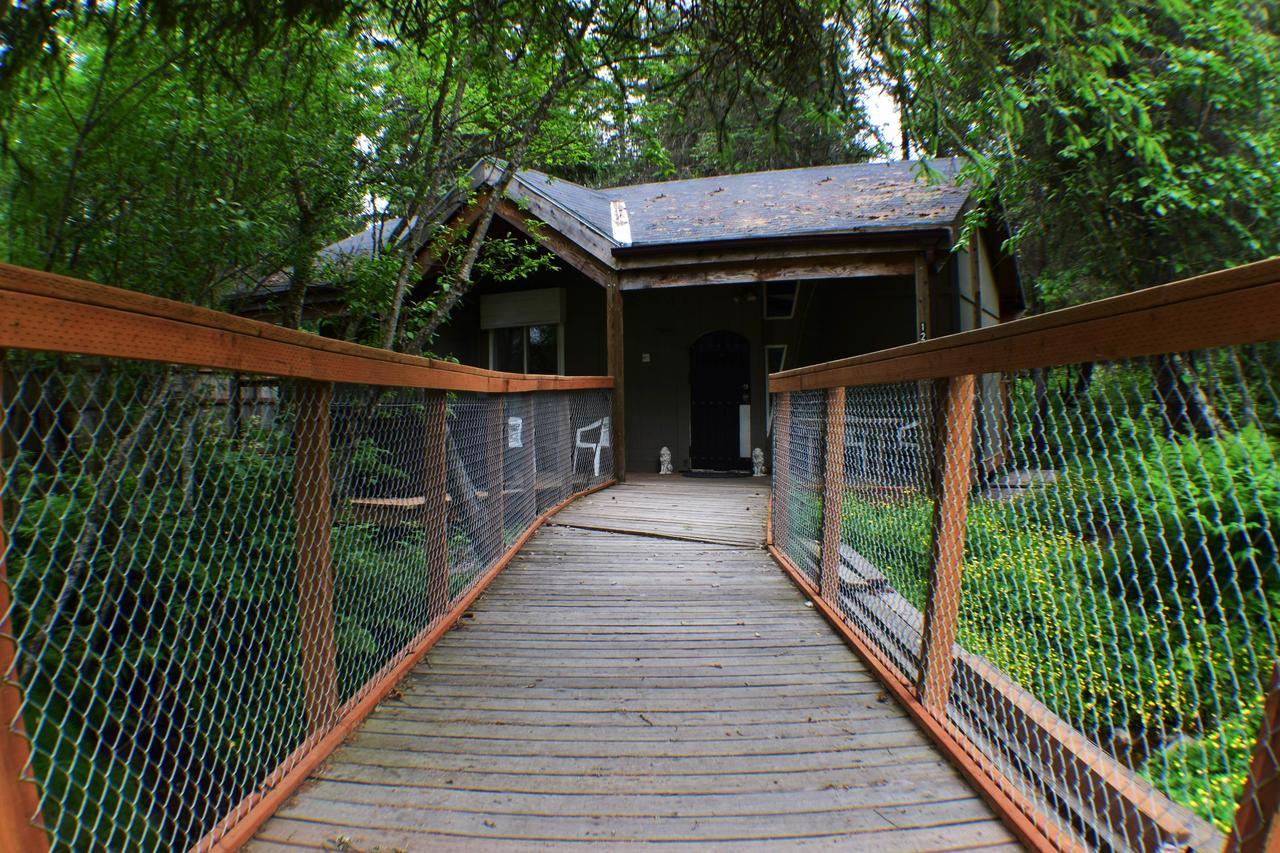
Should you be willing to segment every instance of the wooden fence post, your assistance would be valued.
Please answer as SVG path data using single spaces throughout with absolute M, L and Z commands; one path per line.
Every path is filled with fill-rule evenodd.
M 1234 853 L 1272 853 L 1280 850 L 1280 664 L 1273 668 L 1269 690 L 1250 768 L 1238 805 L 1231 834 L 1225 849 Z
M 846 390 L 843 386 L 827 389 L 827 403 L 825 423 L 826 447 L 824 467 L 822 538 L 820 557 L 820 590 L 822 597 L 838 611 L 841 526 L 845 465 Z
M 486 486 L 488 491 L 487 504 L 489 523 L 489 559 L 495 561 L 505 552 L 504 452 L 505 446 L 505 396 L 501 394 L 489 395 L 485 430 L 486 448 Z
M 30 745 L 24 729 L 20 687 L 9 679 L 15 669 L 17 649 L 10 617 L 13 599 L 7 576 L 5 556 L 8 547 L 3 512 L 4 476 L 3 453 L 0 453 L 0 853 L 23 853 L 49 850 L 49 842 L 41 823 L 39 796 L 35 783 L 23 778 L 29 767 L 31 754 Z M 3 423 L 4 397 L 0 392 L 0 423 Z M 0 364 L 4 352 L 0 349 Z M 4 441 L 0 438 L 0 452 Z
M 447 403 L 446 392 L 432 390 L 425 392 L 426 403 L 424 417 L 424 491 L 423 524 L 426 540 L 426 590 L 429 621 L 448 611 L 450 601 L 448 540 L 449 536 L 449 507 L 447 477 Z
M 331 542 L 330 407 L 332 396 L 332 383 L 299 381 L 296 385 L 297 406 L 295 428 L 294 498 L 299 625 L 305 708 L 309 733 L 326 730 L 334 722 L 337 706 L 336 644 L 334 625 L 334 586 Z
M 773 423 L 773 452 L 771 462 L 773 473 L 771 480 L 772 498 L 772 519 L 768 529 L 771 545 L 781 542 L 781 547 L 784 551 L 789 529 L 791 392 L 780 392 L 777 396 L 777 402 Z
M 922 644 L 918 689 L 922 703 L 937 716 L 943 716 L 948 701 L 952 670 L 952 650 L 957 632 L 968 504 L 972 465 L 975 376 L 969 373 L 945 381 L 945 399 L 939 433 L 937 483 L 933 520 L 930 574 Z

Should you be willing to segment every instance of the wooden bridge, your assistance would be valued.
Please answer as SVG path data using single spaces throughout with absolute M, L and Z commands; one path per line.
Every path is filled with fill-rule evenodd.
M 1280 467 L 1280 258 L 1004 325 L 772 376 L 772 477 L 706 480 L 618 471 L 607 454 L 616 378 L 512 375 L 356 346 L 111 288 L 0 266 L 0 853 L 52 849 L 349 850 L 618 848 L 658 843 L 714 849 L 1057 850 L 1280 850 L 1280 628 L 1267 597 L 1280 588 L 1272 510 L 1262 505 Z M 1211 508 L 1171 493 L 1194 520 L 1160 520 L 1170 550 L 1217 562 L 1158 560 L 1143 533 L 1147 474 L 1217 501 Z M 1139 474 L 1124 466 L 1129 448 L 1093 441 L 1101 420 L 1153 454 Z M 1211 515 L 1227 530 L 1263 531 L 1244 549 L 1200 522 Z M 1228 579 L 1214 597 L 1183 588 L 1199 576 Z M 241 387 L 257 387 L 247 413 Z
M 763 551 L 768 481 L 639 477 L 581 499 L 542 527 L 459 623 L 258 833 L 251 850 L 349 846 L 352 850 L 464 848 L 495 850 L 574 842 L 715 842 L 727 849 L 820 846 L 865 850 L 1017 848 L 1012 835 L 862 664 Z

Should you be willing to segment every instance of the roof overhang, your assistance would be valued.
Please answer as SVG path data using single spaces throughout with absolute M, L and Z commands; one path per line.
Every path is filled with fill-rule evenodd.
M 659 243 L 623 244 L 543 191 L 536 182 L 516 174 L 495 209 L 495 216 L 532 239 L 595 283 L 630 290 L 692 286 L 744 284 L 776 280 L 859 278 L 914 275 L 916 257 L 923 253 L 942 259 L 961 233 L 963 215 L 951 222 L 862 228 L 851 230 Z M 1002 314 L 1014 313 L 1022 306 L 1022 294 L 1011 259 L 1003 259 L 997 270 L 997 282 L 1002 295 Z M 506 165 L 492 159 L 479 162 L 469 173 L 470 195 L 498 185 Z M 475 215 L 478 203 L 468 204 L 461 191 L 436 209 L 440 221 Z M 996 248 L 1002 240 L 989 229 L 983 229 L 988 248 Z

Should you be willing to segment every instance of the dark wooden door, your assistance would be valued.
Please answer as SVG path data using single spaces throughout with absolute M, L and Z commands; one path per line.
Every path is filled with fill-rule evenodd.
M 740 406 L 750 403 L 750 352 L 748 340 L 739 335 L 725 330 L 702 335 L 691 347 L 690 387 L 691 391 L 691 435 L 690 460 L 694 469 L 735 470 L 749 470 L 750 458 L 741 454 L 739 438 Z

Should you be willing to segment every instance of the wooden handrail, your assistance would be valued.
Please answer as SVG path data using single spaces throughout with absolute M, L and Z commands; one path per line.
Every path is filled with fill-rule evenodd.
M 1241 345 L 1280 338 L 1280 257 L 1242 266 L 1003 324 L 821 364 L 787 370 L 770 376 L 770 392 L 794 391 L 952 377 L 965 374 L 1000 373 L 1084 362 L 1116 360 L 1221 346 Z
M 614 388 L 613 378 L 606 376 L 558 376 L 504 373 L 348 343 L 153 296 L 0 263 L 0 347 L 189 365 L 196 367 L 331 382 L 492 393 Z

